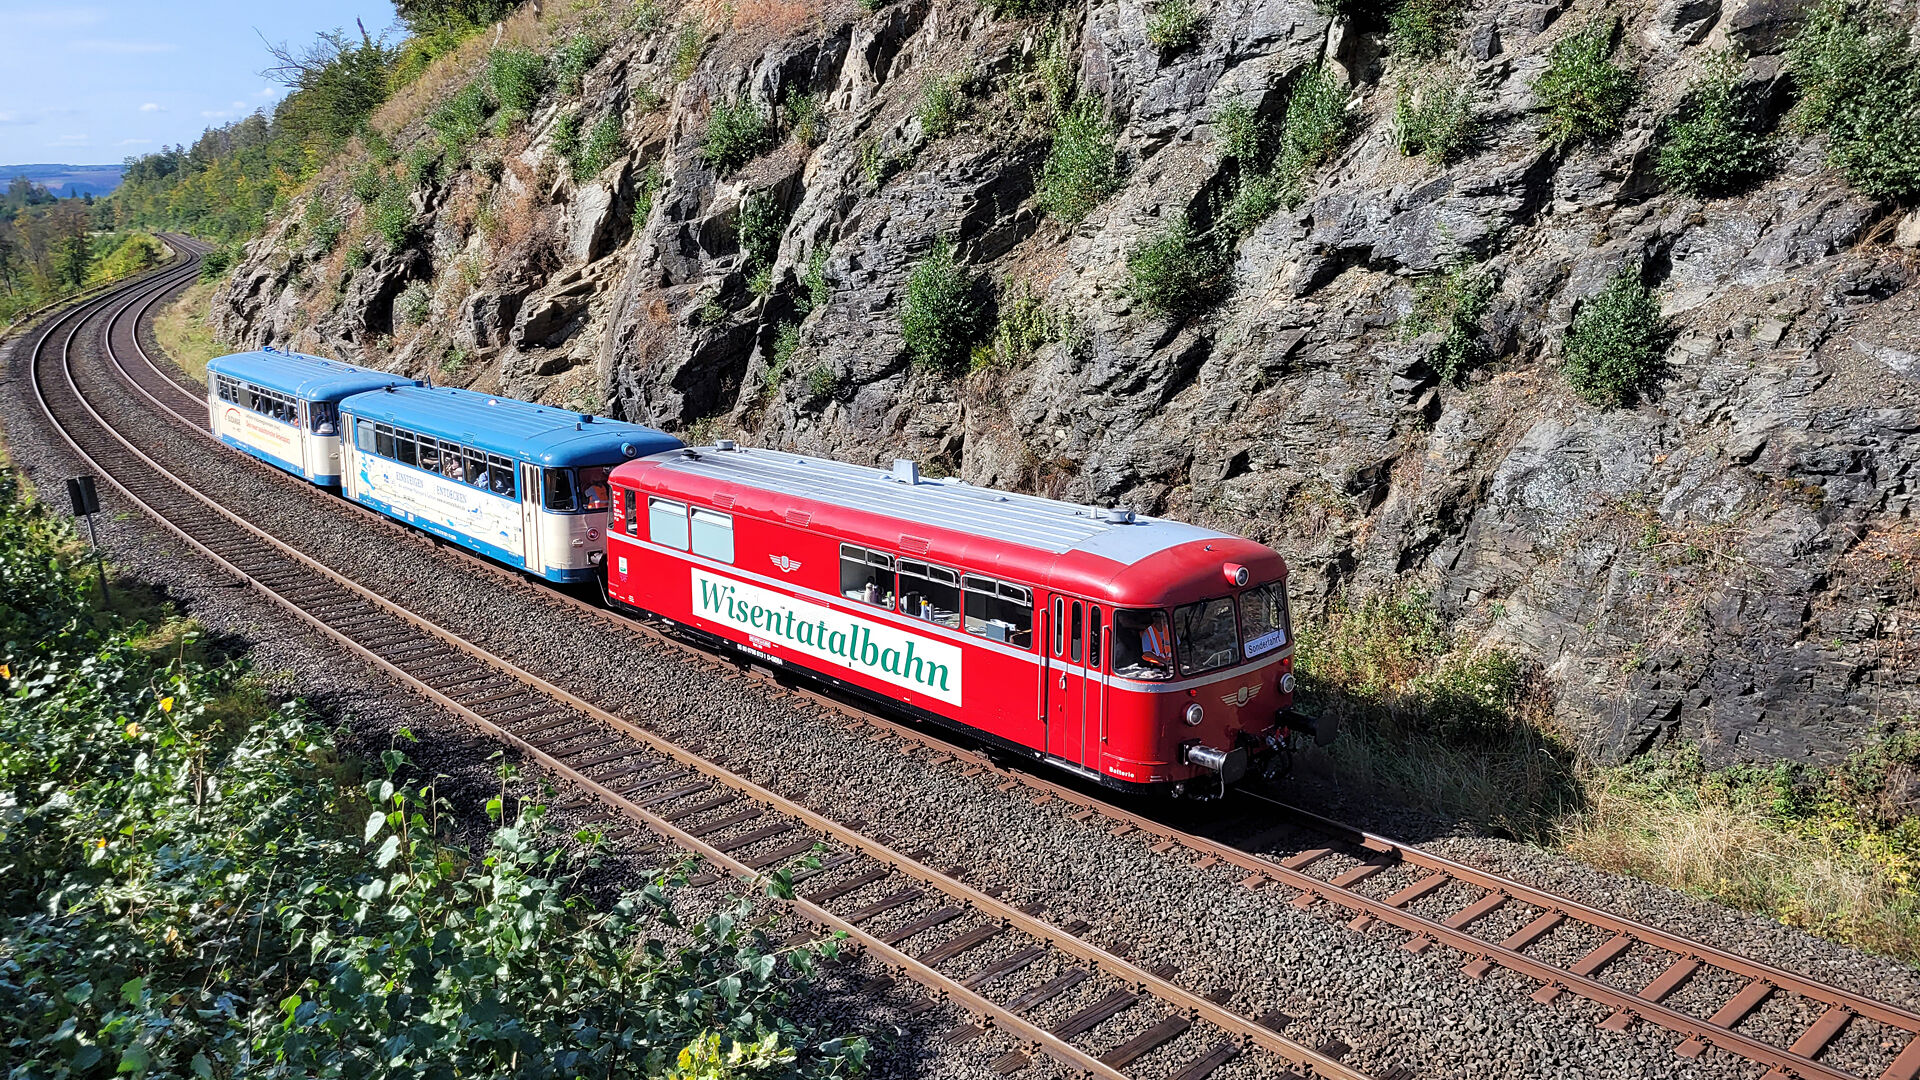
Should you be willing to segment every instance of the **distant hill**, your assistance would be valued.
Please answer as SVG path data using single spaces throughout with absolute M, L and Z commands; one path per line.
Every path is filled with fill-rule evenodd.
M 23 176 L 61 197 L 89 194 L 100 196 L 108 194 L 120 185 L 124 166 L 120 164 L 103 165 L 31 164 L 0 166 L 0 188 L 17 176 Z

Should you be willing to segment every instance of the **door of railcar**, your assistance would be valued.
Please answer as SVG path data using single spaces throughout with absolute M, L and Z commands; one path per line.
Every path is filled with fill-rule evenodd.
M 524 566 L 537 574 L 544 570 L 545 563 L 540 541 L 540 505 L 541 491 L 539 467 L 523 462 L 520 466 L 521 480 L 520 486 L 523 521 Z
M 1050 602 L 1043 653 L 1046 657 L 1047 731 L 1047 753 L 1079 764 L 1098 759 L 1099 721 L 1103 699 L 1097 673 L 1090 670 L 1090 629 L 1097 606 L 1082 600 L 1055 594 Z

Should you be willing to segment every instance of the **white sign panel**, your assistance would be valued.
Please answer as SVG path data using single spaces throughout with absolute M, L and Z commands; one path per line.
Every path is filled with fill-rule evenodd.
M 504 550 L 516 557 L 523 557 L 523 520 L 520 504 L 476 487 L 369 454 L 357 455 L 363 492 L 395 508 Z
M 954 645 L 908 633 L 896 628 L 695 568 L 691 570 L 693 612 L 733 628 L 744 634 L 959 707 L 962 703 L 962 650 Z

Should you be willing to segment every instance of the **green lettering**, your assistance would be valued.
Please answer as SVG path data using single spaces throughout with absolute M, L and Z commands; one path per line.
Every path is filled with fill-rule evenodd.
M 882 651 L 881 668 L 891 674 L 897 675 L 901 674 L 900 663 L 900 652 L 890 648 Z

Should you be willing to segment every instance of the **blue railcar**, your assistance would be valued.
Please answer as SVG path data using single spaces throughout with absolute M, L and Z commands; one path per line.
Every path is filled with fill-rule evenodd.
M 339 402 L 354 394 L 399 385 L 414 385 L 414 379 L 313 356 L 265 348 L 216 358 L 207 364 L 210 431 L 222 442 L 321 486 L 338 486 L 342 480 Z
M 580 581 L 598 577 L 605 555 L 611 468 L 631 458 L 682 447 L 681 441 L 652 428 L 470 391 L 408 385 L 350 396 L 339 407 L 346 429 L 343 494 L 359 503 L 500 561 L 553 581 Z

